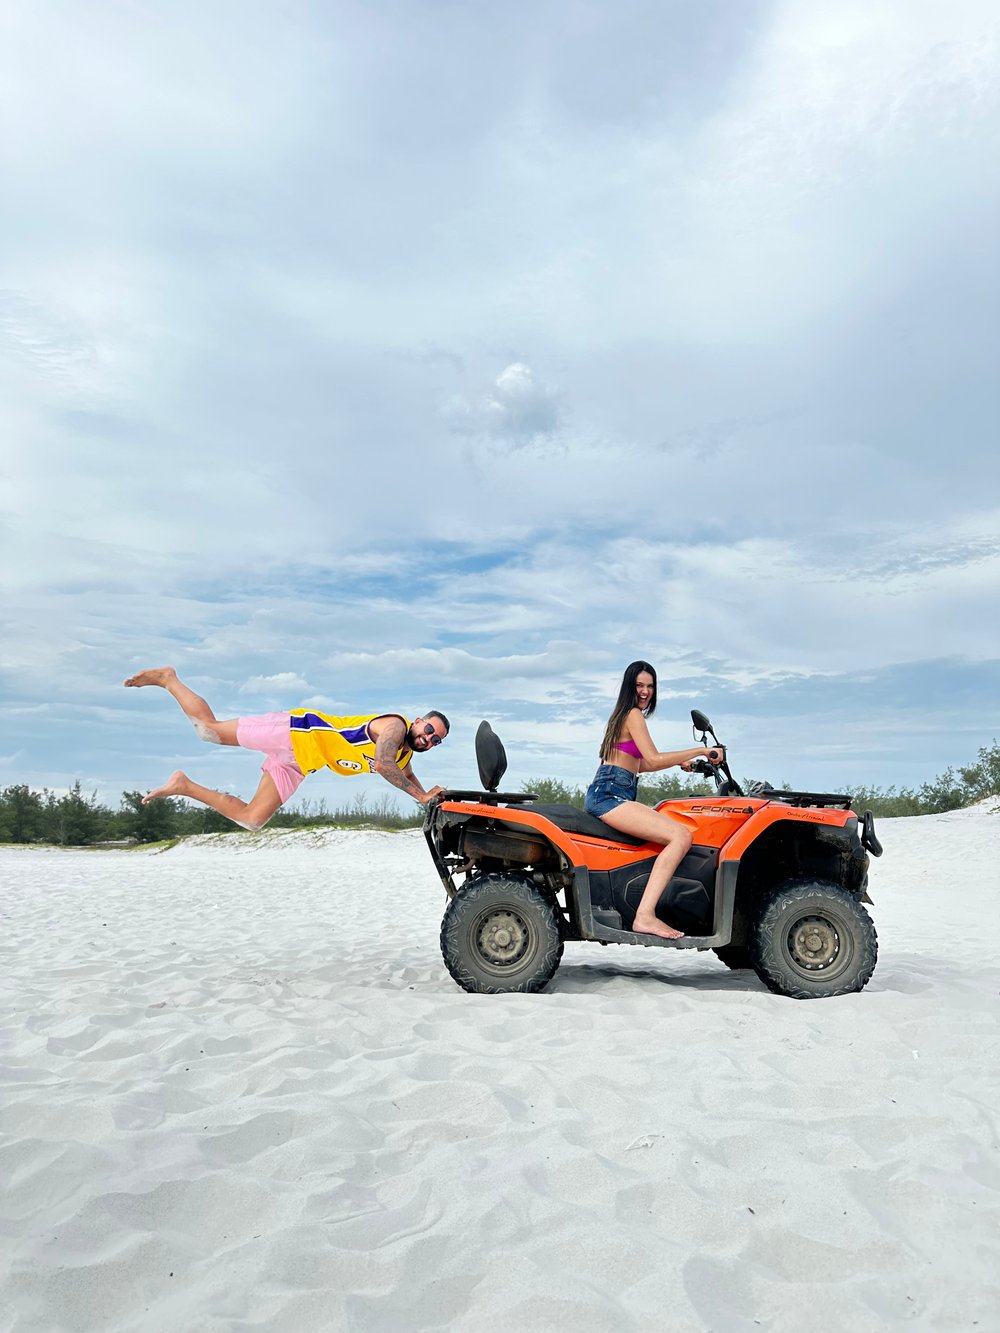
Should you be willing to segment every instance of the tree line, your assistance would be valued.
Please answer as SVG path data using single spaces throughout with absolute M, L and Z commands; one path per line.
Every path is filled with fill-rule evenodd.
M 32 843 L 62 846 L 88 846 L 113 843 L 150 844 L 199 834 L 240 831 L 232 822 L 213 811 L 172 798 L 158 799 L 144 806 L 142 792 L 124 791 L 117 811 L 99 803 L 96 792 L 85 794 L 78 779 L 65 795 L 58 795 L 46 789 L 37 791 L 21 784 L 0 790 L 0 843 Z M 268 828 L 302 828 L 318 826 L 371 827 L 394 829 L 419 826 L 423 812 L 404 813 L 396 809 L 390 797 L 371 802 L 362 793 L 348 805 L 331 810 L 324 801 L 302 803 L 298 808 L 278 810 L 269 823 Z
M 124 791 L 117 811 L 99 803 L 96 792 L 85 794 L 78 779 L 65 795 L 14 784 L 0 791 L 0 843 L 31 843 L 64 846 L 88 846 L 111 843 L 147 844 L 200 834 L 238 831 L 237 827 L 216 812 L 172 798 L 160 799 L 143 806 L 141 792 Z M 846 787 L 856 811 L 871 809 L 877 818 L 929 814 L 961 808 L 990 796 L 1000 796 L 1000 745 L 994 740 L 992 746 L 980 748 L 976 763 L 955 770 L 949 767 L 943 774 L 917 788 Z M 328 826 L 397 829 L 418 827 L 423 821 L 423 811 L 400 812 L 389 795 L 371 801 L 363 792 L 347 805 L 329 809 L 324 801 L 304 801 L 296 808 L 280 809 L 269 822 L 268 828 L 302 828 Z M 640 780 L 638 797 L 651 806 L 668 799 L 715 794 L 710 783 L 670 774 Z M 523 785 L 543 802 L 583 806 L 585 790 L 553 779 L 537 779 Z M 754 780 L 739 779 L 745 790 Z

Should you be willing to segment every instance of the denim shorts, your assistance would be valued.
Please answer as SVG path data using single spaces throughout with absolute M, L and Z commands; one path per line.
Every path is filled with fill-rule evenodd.
M 588 814 L 600 817 L 624 803 L 636 800 L 638 780 L 638 776 L 626 769 L 617 765 L 602 763 L 599 767 L 585 797 L 585 809 Z

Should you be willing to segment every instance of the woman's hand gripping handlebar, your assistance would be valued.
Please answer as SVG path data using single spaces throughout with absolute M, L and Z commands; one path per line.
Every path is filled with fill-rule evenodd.
M 715 776 L 715 770 L 726 762 L 726 751 L 724 746 L 716 745 L 707 749 L 704 758 L 693 759 L 680 767 L 684 770 L 709 777 Z

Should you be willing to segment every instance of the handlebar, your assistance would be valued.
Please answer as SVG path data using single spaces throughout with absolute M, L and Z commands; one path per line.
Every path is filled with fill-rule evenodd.
M 710 779 L 714 780 L 717 790 L 728 789 L 739 795 L 740 789 L 736 784 L 729 769 L 726 752 L 726 747 L 718 743 L 711 748 L 710 753 L 717 762 L 713 762 L 707 757 L 702 757 L 691 761 L 688 771 Z
M 706 777 L 715 777 L 721 764 L 725 764 L 725 750 L 721 746 L 712 750 L 712 754 L 719 757 L 719 763 L 713 763 L 707 758 L 700 758 L 690 761 L 690 771 Z

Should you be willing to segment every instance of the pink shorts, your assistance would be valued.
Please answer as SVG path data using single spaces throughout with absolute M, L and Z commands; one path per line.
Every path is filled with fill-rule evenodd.
M 237 726 L 237 742 L 241 747 L 264 753 L 267 757 L 261 770 L 270 774 L 277 788 L 282 804 L 292 796 L 305 777 L 295 758 L 290 739 L 290 715 L 286 712 L 275 712 L 263 715 L 239 718 Z

